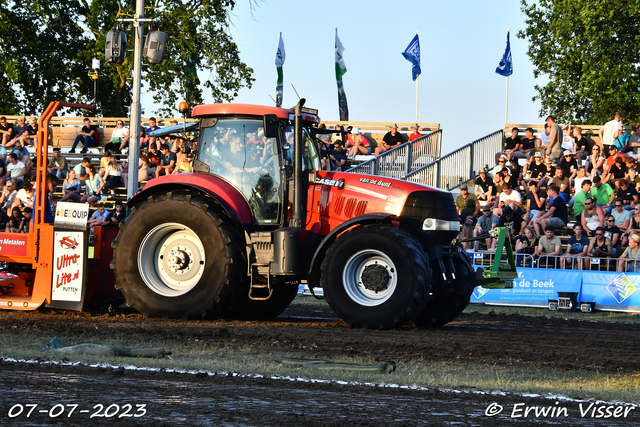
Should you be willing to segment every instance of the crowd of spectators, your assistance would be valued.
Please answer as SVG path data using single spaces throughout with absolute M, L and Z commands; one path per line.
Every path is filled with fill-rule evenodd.
M 599 140 L 587 140 L 579 126 L 560 127 L 551 115 L 546 119 L 545 131 L 536 136 L 532 128 L 525 129 L 522 137 L 519 128 L 514 128 L 505 140 L 501 151 L 495 155 L 496 167 L 481 168 L 472 188 L 462 185 L 455 204 L 462 224 L 473 229 L 473 235 L 486 237 L 476 242 L 474 249 L 495 249 L 496 239 L 486 235 L 495 227 L 506 226 L 517 254 L 516 259 L 518 266 L 544 266 L 554 268 L 590 269 L 603 264 L 608 268 L 616 268 L 620 271 L 635 271 L 635 263 L 626 260 L 640 260 L 640 178 L 638 174 L 638 157 L 640 150 L 640 122 L 633 125 L 631 135 L 624 131 L 621 113 L 617 114 L 600 129 Z

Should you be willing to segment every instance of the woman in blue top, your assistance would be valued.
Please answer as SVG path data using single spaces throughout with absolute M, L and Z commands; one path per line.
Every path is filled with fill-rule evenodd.
M 75 171 L 70 170 L 67 175 L 63 183 L 63 191 L 64 195 L 60 198 L 59 202 L 71 201 L 75 202 L 80 199 L 81 185 L 80 181 L 76 178 Z
M 576 257 L 585 257 L 587 253 L 588 247 L 590 242 L 587 236 L 583 234 L 583 229 L 581 224 L 576 224 L 573 229 L 575 234 L 569 239 L 565 255 L 566 257 L 561 259 L 560 264 L 561 269 L 564 269 L 565 260 L 569 264 L 570 268 L 577 264 L 577 269 L 582 269 L 583 263 L 583 259 L 581 258 L 577 259 Z
M 102 195 L 102 191 L 104 184 L 104 182 L 100 174 L 97 173 L 93 165 L 89 165 L 85 167 L 86 174 L 85 175 L 85 184 L 86 190 L 85 194 L 81 199 L 81 203 L 89 203 L 92 208 L 96 201 L 102 201 L 106 199 L 106 195 Z

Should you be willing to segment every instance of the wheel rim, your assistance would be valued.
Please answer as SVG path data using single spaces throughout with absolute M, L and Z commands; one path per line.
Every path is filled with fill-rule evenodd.
M 375 250 L 370 249 L 361 251 L 352 256 L 346 263 L 343 272 L 343 282 L 345 290 L 351 299 L 362 306 L 375 306 L 385 303 L 393 294 L 397 286 L 397 270 L 392 260 L 385 253 Z
M 205 256 L 204 247 L 199 237 L 190 228 L 178 223 L 165 223 L 154 228 L 144 238 L 140 246 L 138 254 L 138 269 L 145 284 L 156 293 L 168 297 L 177 297 L 190 291 L 198 284 L 204 272 L 205 264 Z

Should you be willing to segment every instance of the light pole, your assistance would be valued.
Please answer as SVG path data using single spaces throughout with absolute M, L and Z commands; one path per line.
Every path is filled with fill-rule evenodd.
M 88 75 L 93 79 L 94 85 L 94 95 L 93 102 L 94 108 L 97 108 L 96 100 L 97 96 L 97 80 L 99 76 L 100 62 L 99 58 L 97 57 L 93 57 L 92 59 L 92 63 L 91 67 L 93 67 L 89 70 Z

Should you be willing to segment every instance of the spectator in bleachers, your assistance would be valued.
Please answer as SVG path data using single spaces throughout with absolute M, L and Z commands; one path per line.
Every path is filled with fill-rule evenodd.
M 16 153 L 19 161 L 25 165 L 25 176 L 27 177 L 31 176 L 32 163 L 29 152 L 27 148 L 23 147 L 21 140 L 17 140 L 14 145 L 13 150 L 12 148 L 11 153 Z
M 100 226 L 105 225 L 109 223 L 108 217 L 110 216 L 109 212 L 105 210 L 105 207 L 103 203 L 99 203 L 96 205 L 97 209 L 89 219 L 87 224 L 92 234 L 94 233 L 95 226 L 100 225 Z
M 81 162 L 82 163 L 77 164 L 73 169 L 74 170 L 76 174 L 76 178 L 77 178 L 81 181 L 85 180 L 86 176 L 86 169 L 91 163 L 90 159 L 88 157 L 84 157 Z
M 544 212 L 546 204 L 547 195 L 545 189 L 538 189 L 535 181 L 529 181 L 528 186 L 528 191 L 526 195 L 526 202 L 527 200 L 525 220 L 528 222 L 534 218 L 538 217 L 542 211 Z
M 595 236 L 591 239 L 588 250 L 588 257 L 593 258 L 607 258 L 612 256 L 613 252 L 610 239 L 606 238 L 604 234 L 604 227 L 598 227 L 595 232 Z M 587 264 L 585 269 L 590 269 L 592 263 L 588 260 L 585 260 Z
M 114 210 L 111 211 L 109 218 L 110 223 L 113 224 L 118 224 L 122 222 L 126 217 L 126 210 L 124 210 L 123 206 L 123 202 L 120 200 L 116 200 Z
M 514 236 L 520 235 L 523 233 L 526 223 L 522 217 L 520 213 L 522 211 L 513 209 L 508 205 L 504 207 L 502 214 L 499 218 L 498 227 L 506 227 L 508 228 L 510 239 Z
M 467 220 L 472 219 L 470 220 L 474 221 L 476 210 L 476 206 L 480 206 L 479 205 L 476 201 L 470 199 L 466 199 L 466 207 L 461 210 L 459 215 L 460 217 L 460 222 L 463 223 Z
M 591 181 L 589 177 L 586 176 L 586 171 L 584 166 L 579 166 L 578 169 L 577 175 L 574 180 L 574 186 L 573 184 L 574 191 L 575 193 L 579 192 L 582 187 L 582 183 L 587 180 Z
M 72 168 L 68 173 L 63 183 L 63 195 L 60 199 L 61 202 L 70 201 L 74 202 L 78 201 L 81 197 L 81 185 L 80 181 L 76 177 L 75 172 Z
M 618 148 L 614 145 L 609 145 L 609 153 L 607 157 L 603 166 L 603 174 L 609 173 L 611 168 L 616 161 L 617 158 L 620 158 L 624 162 L 626 158 L 622 153 L 618 152 Z
M 571 182 L 569 178 L 564 174 L 564 169 L 560 166 L 556 168 L 554 177 L 552 180 L 552 184 L 558 186 L 561 192 L 567 197 L 564 198 L 568 201 L 571 197 Z
M 462 185 L 460 188 L 460 195 L 456 199 L 456 208 L 460 217 L 461 215 L 461 211 L 467 207 L 467 200 L 472 200 L 474 203 L 474 216 L 478 214 L 480 210 L 480 205 L 477 199 L 473 194 L 469 194 L 467 185 Z M 461 218 L 462 222 L 467 218 Z
M 557 258 L 554 257 L 561 254 L 562 244 L 560 238 L 554 234 L 555 228 L 550 225 L 545 226 L 545 231 L 544 236 L 540 237 L 538 245 L 535 250 L 534 259 L 538 260 L 538 266 L 556 268 L 557 266 Z M 551 255 L 552 259 L 539 260 L 542 255 Z
M 509 183 L 515 188 L 517 188 L 522 178 L 522 168 L 518 162 L 518 157 L 512 155 L 510 162 L 508 169 L 509 169 L 509 174 L 511 178 Z
M 120 154 L 124 148 L 128 147 L 129 139 L 129 128 L 125 128 L 123 120 L 118 120 L 116 124 L 116 128 L 113 132 L 111 141 L 104 146 L 105 150 L 109 150 L 116 154 Z
M 496 190 L 496 193 L 500 193 L 500 190 L 505 183 L 504 176 L 509 174 L 507 173 L 509 172 L 502 172 L 501 170 L 493 174 L 493 186 Z M 497 199 L 497 194 L 496 194 L 494 198 L 494 201 L 496 197 Z M 502 168 L 505 169 L 507 168 Z
M 18 155 L 15 153 L 11 153 L 8 158 L 9 158 L 9 162 L 6 168 L 5 178 L 12 181 L 16 184 L 16 188 L 20 187 L 24 180 L 26 171 L 24 163 L 18 160 Z
M 146 129 L 142 128 L 141 127 L 139 135 L 139 139 L 140 151 L 149 149 L 149 137 L 147 134 Z
M 32 216 L 33 208 L 29 207 L 25 207 L 22 211 L 22 217 L 20 226 L 22 230 L 23 233 L 29 233 L 30 229 L 30 225 L 32 221 Z
M 384 135 L 382 144 L 375 149 L 375 156 L 379 155 L 403 143 L 403 138 L 401 133 L 397 132 L 398 127 L 395 123 L 389 127 L 391 129 Z
M 356 155 L 368 155 L 372 154 L 373 150 L 369 141 L 361 132 L 359 128 L 355 127 L 354 126 L 348 139 L 347 150 L 347 156 L 355 158 Z
M 85 183 L 85 195 L 79 200 L 83 203 L 88 203 L 92 208 L 95 203 L 106 200 L 106 191 L 103 192 L 104 182 L 100 174 L 97 173 L 93 165 L 89 164 L 86 168 Z
M 612 209 L 611 216 L 614 220 L 616 226 L 625 231 L 629 228 L 631 220 L 631 212 L 623 208 L 623 202 L 618 198 L 615 202 L 615 209 Z
M 343 140 L 336 140 L 333 144 L 335 149 L 329 155 L 328 159 L 330 160 L 327 164 L 331 171 L 342 171 L 346 170 L 348 159 L 346 153 L 343 149 Z
M 578 167 L 578 162 L 573 156 L 572 152 L 568 150 L 565 150 L 561 159 L 559 163 L 559 168 L 563 170 L 563 175 L 572 181 L 577 175 Z
M 419 132 L 420 129 L 417 123 L 416 125 L 411 127 L 411 128 L 413 131 L 409 136 L 409 142 L 413 141 L 413 140 L 421 138 L 424 135 Z
M 621 121 L 622 117 L 622 113 L 616 112 L 614 119 L 608 122 L 600 129 L 599 134 L 601 143 L 603 146 L 610 145 L 614 144 L 615 139 L 618 137 L 618 132 L 623 129 L 622 123 Z
M 605 157 L 602 154 L 601 149 L 598 145 L 594 145 L 592 149 L 592 154 L 588 158 L 585 164 L 586 169 L 589 177 L 593 178 L 602 174 L 604 170 Z
M 23 147 L 28 136 L 28 125 L 24 117 L 20 117 L 17 121 L 18 121 L 16 128 L 15 126 L 13 137 L 6 145 L 8 147 L 14 146 L 16 142 L 20 142 Z
M 512 130 L 511 136 L 504 139 L 502 150 L 495 155 L 496 165 L 499 159 L 504 155 L 508 160 L 520 149 L 521 143 L 519 136 L 518 138 L 519 130 L 516 126 Z
M 545 148 L 542 147 L 542 140 L 539 138 L 534 138 L 534 147 L 533 149 L 529 151 L 526 162 L 525 169 L 528 169 L 528 165 L 534 164 L 533 163 L 533 161 L 536 153 L 540 153 L 543 159 L 544 157 L 546 152 Z M 524 171 L 526 174 L 526 170 Z
M 585 137 L 582 136 L 582 129 L 579 125 L 573 128 L 573 136 L 575 141 L 574 148 L 572 153 L 577 159 L 579 165 L 582 165 L 582 162 L 587 159 L 589 155 L 588 148 L 588 142 Z
M 118 163 L 115 158 L 111 157 L 106 167 L 105 172 L 103 191 L 106 195 L 106 193 L 114 194 L 114 188 L 123 186 L 122 177 L 122 169 Z M 166 143 L 162 145 L 166 147 Z M 168 152 L 168 146 L 167 149 Z
M 194 157 L 189 148 L 185 146 L 187 153 L 181 153 L 180 159 L 177 164 L 175 170 L 174 168 L 173 174 L 185 173 L 189 173 L 193 172 L 193 161 Z M 262 152 L 262 149 L 258 149 L 258 151 Z
M 496 215 L 500 215 L 504 209 L 508 206 L 514 211 L 522 212 L 523 205 L 521 196 L 519 192 L 513 190 L 510 184 L 506 183 L 502 185 L 502 191 L 499 196 L 494 206 L 494 212 Z
M 629 134 L 628 134 L 622 129 L 620 129 L 614 142 L 614 144 L 617 148 L 620 153 L 627 153 L 631 151 L 631 147 L 629 142 L 630 138 Z
M 572 135 L 573 133 L 571 124 L 567 124 L 563 129 L 564 132 L 562 138 L 563 138 L 561 147 L 563 151 L 568 150 L 569 152 L 573 152 L 575 148 L 575 141 Z
M 566 203 L 560 196 L 560 189 L 555 185 L 551 185 L 548 189 L 549 198 L 553 200 L 549 209 L 546 213 L 534 219 L 533 224 L 537 233 L 541 233 L 542 227 L 546 230 L 547 226 L 551 226 L 553 228 L 561 228 L 565 227 L 568 221 L 568 215 Z
M 613 253 L 614 256 L 619 256 L 621 252 L 621 248 L 624 234 L 621 230 L 615 223 L 615 218 L 611 215 L 606 216 L 604 231 L 606 237 L 610 239 Z M 625 240 L 625 246 L 627 241 Z
M 8 142 L 13 139 L 15 131 L 13 125 L 9 124 L 5 116 L 1 116 L 0 119 L 0 128 L 1 144 L 5 149 L 11 147 L 11 145 L 8 145 Z
M 110 160 L 115 158 L 112 155 L 111 151 L 107 150 L 106 149 L 103 155 L 103 156 L 100 160 L 100 169 L 98 170 L 99 174 L 105 178 L 106 169 L 108 165 Z
M 143 151 L 139 153 L 138 170 L 138 183 L 144 182 L 149 179 L 148 164 L 148 156 L 146 152 Z M 128 168 L 125 173 L 124 169 L 123 170 L 122 178 L 124 187 L 128 187 Z
M 505 168 L 506 168 L 506 163 L 510 160 L 504 155 L 500 155 L 500 156 L 497 160 L 497 164 L 495 167 L 490 170 L 490 174 L 494 176 L 494 177 L 499 173 Z
M 67 166 L 65 158 L 60 156 L 61 148 L 59 147 L 53 147 L 53 152 L 54 156 L 49 158 L 47 172 L 49 174 L 53 173 L 60 179 L 65 179 L 66 175 Z
M 525 130 L 525 136 L 521 140 L 521 144 L 519 152 L 523 154 L 516 156 L 522 158 L 528 158 L 530 154 L 535 148 L 535 142 L 536 138 L 532 135 L 534 134 L 534 130 L 530 127 Z
M 28 126 L 28 135 L 25 141 L 24 145 L 27 146 L 29 145 L 36 146 L 37 144 L 38 121 L 35 117 L 30 120 L 30 122 Z
M 578 269 L 582 269 L 583 265 L 583 259 L 577 259 L 574 257 L 585 257 L 587 253 L 590 242 L 587 236 L 583 234 L 583 230 L 582 225 L 576 224 L 573 228 L 574 235 L 569 238 L 565 255 L 567 255 L 560 260 L 560 268 L 564 270 L 566 261 L 573 270 L 573 265 L 577 265 Z
M 11 210 L 11 214 L 9 218 L 5 232 L 10 233 L 21 233 L 24 225 L 21 218 L 23 218 L 21 209 L 17 206 L 14 206 Z
M 483 215 L 479 218 L 473 233 L 474 237 L 489 233 L 490 231 L 498 225 L 499 219 L 496 215 L 492 213 L 491 207 L 489 205 L 485 205 L 482 209 Z M 488 250 L 490 248 L 495 248 L 497 241 L 496 239 L 491 237 L 486 237 L 485 242 Z M 476 249 L 478 249 L 477 242 L 476 243 Z
M 17 192 L 15 188 L 15 184 L 11 181 L 7 181 L 2 190 L 0 194 L 0 215 L 4 216 L 10 214 L 10 209 L 14 202 Z
M 618 186 L 619 180 L 624 179 L 627 171 L 626 166 L 623 160 L 619 156 L 615 160 L 608 173 L 602 177 L 603 182 L 607 182 L 614 186 Z
M 616 202 L 621 200 L 624 209 L 629 211 L 633 209 L 633 206 L 639 202 L 639 197 L 638 193 L 634 187 L 628 185 L 627 181 L 624 178 L 618 181 L 619 189 L 618 187 L 616 194 Z
M 588 236 L 592 236 L 595 231 L 598 227 L 603 227 L 605 222 L 605 214 L 603 209 L 595 204 L 595 197 L 589 197 L 583 204 L 584 209 L 581 211 L 580 218 L 580 222 L 583 228 L 583 230 Z
M 545 175 L 546 171 L 546 168 L 543 162 L 545 156 L 537 151 L 534 155 L 534 160 L 527 168 L 522 185 L 526 188 L 528 181 L 535 181 L 537 185 Z
M 169 147 L 166 143 L 161 145 L 160 164 L 156 167 L 155 172 L 155 177 L 159 177 L 161 175 L 170 175 L 173 171 L 177 158 L 176 153 L 170 152 Z M 231 138 L 233 144 L 239 137 L 237 136 L 232 136 Z M 342 142 L 339 143 L 342 144 Z
M 75 153 L 75 149 L 79 142 L 83 142 L 83 148 L 79 153 L 87 153 L 89 146 L 97 146 L 97 137 L 98 129 L 96 125 L 91 125 L 91 121 L 88 117 L 83 120 L 84 125 L 81 129 L 75 140 L 69 153 Z
M 475 179 L 474 194 L 480 203 L 490 203 L 495 195 L 494 193 L 493 180 L 487 176 L 486 169 L 481 167 L 479 171 L 479 176 Z
M 574 217 L 579 218 L 583 210 L 585 209 L 584 204 L 587 200 L 591 198 L 591 188 L 592 184 L 590 179 L 586 179 L 581 182 L 581 188 L 571 200 L 568 205 L 573 207 Z
M 621 244 L 625 246 L 628 244 L 628 237 L 632 234 L 640 234 L 640 205 L 636 205 L 634 208 L 633 217 L 632 215 L 630 225 L 621 237 Z
M 35 193 L 32 183 L 30 181 L 26 180 L 22 186 L 22 189 L 18 190 L 13 203 L 13 206 L 17 206 L 22 208 L 27 207 L 33 208 Z
M 556 167 L 553 163 L 553 160 L 549 157 L 544 159 L 545 170 L 544 168 L 544 175 L 538 183 L 538 187 L 541 187 L 545 185 L 548 185 L 551 180 L 556 176 Z
M 547 158 L 551 159 L 553 164 L 556 164 L 558 160 L 562 155 L 562 148 L 563 134 L 562 130 L 558 124 L 556 124 L 554 117 L 550 115 L 546 118 L 546 123 L 550 128 L 550 142 L 547 148 L 546 154 Z
M 148 169 L 149 179 L 155 178 L 155 172 L 158 166 L 160 165 L 161 161 L 160 153 L 154 145 L 149 147 L 148 158 L 149 158 L 148 163 Z
M 148 122 L 149 126 L 146 130 L 147 135 L 151 132 L 161 129 L 161 127 L 157 126 L 156 119 L 155 117 L 151 117 Z M 160 149 L 160 141 L 155 137 L 148 137 L 148 142 L 149 146 L 154 145 L 158 146 L 157 147 L 159 151 Z
M 539 135 L 540 138 L 542 142 L 542 146 L 545 150 L 545 156 L 546 154 L 546 149 L 548 148 L 551 141 L 551 135 L 550 131 L 552 127 L 545 122 L 544 130 L 542 134 Z
M 591 190 L 592 195 L 596 200 L 596 204 L 601 207 L 606 211 L 610 210 L 611 207 L 616 196 L 615 192 L 609 184 L 602 182 L 600 176 L 593 177 L 593 184 Z
M 639 270 L 636 260 L 640 260 L 640 235 L 636 234 L 632 234 L 629 239 L 629 246 L 625 249 L 624 253 L 620 257 L 618 263 L 617 272 L 635 272 Z M 634 262 L 629 262 L 626 260 L 634 260 Z
M 539 238 L 536 234 L 534 228 L 531 226 L 526 226 L 523 233 L 515 238 L 516 242 L 515 248 L 516 250 L 516 267 L 533 267 L 532 263 L 529 263 L 532 257 L 525 257 L 524 254 L 533 256 L 539 243 Z

